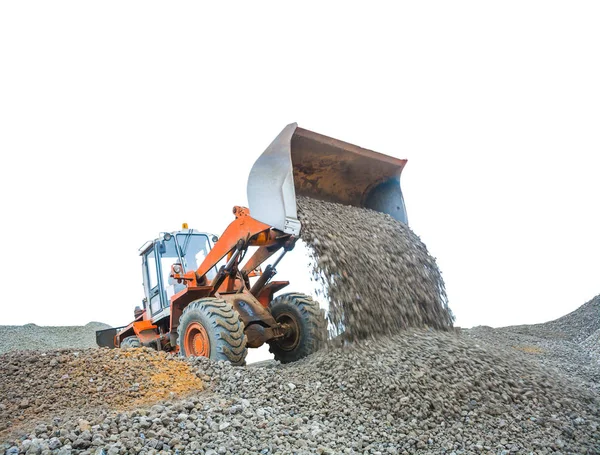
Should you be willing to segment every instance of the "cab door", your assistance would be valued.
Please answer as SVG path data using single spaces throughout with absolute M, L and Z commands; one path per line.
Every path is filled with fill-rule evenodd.
M 154 316 L 160 312 L 164 306 L 161 277 L 159 256 L 160 258 L 160 253 L 158 249 L 159 244 L 157 243 L 145 254 L 146 276 L 146 291 L 148 302 L 148 306 L 151 316 Z

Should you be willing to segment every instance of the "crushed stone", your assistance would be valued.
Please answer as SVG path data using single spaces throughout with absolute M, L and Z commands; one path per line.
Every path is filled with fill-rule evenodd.
M 395 334 L 408 327 L 428 327 L 440 330 L 451 329 L 454 319 L 448 305 L 444 282 L 435 260 L 429 253 L 425 245 L 406 225 L 381 212 L 303 197 L 299 197 L 297 201 L 302 228 L 301 237 L 310 248 L 314 262 L 313 277 L 325 290 L 329 306 L 328 316 L 334 337 L 342 333 L 349 339 L 362 339 L 379 334 Z
M 570 341 L 576 343 L 581 343 L 589 337 L 596 331 L 600 330 L 600 294 L 572 312 L 555 320 L 540 324 L 513 326 L 508 328 L 511 332 L 534 336 L 539 338 L 560 339 Z
M 527 326 L 523 325 L 495 328 L 484 326 L 475 327 L 464 331 L 467 336 L 477 340 L 486 342 L 498 348 L 507 349 L 507 356 L 517 351 L 525 354 L 538 363 L 542 364 L 550 370 L 559 372 L 570 377 L 571 381 L 600 395 L 600 296 L 596 296 L 574 311 L 558 319 L 544 323 Z
M 585 340 L 580 344 L 588 353 L 591 358 L 596 362 L 600 363 L 600 328 L 593 333 Z M 600 386 L 600 379 L 598 383 Z
M 191 372 L 189 366 L 170 355 L 146 348 L 130 350 L 110 349 L 100 349 L 72 350 L 57 350 L 44 352 L 26 351 L 15 351 L 0 355 L 1 374 L 0 385 L 0 434 L 35 419 L 60 415 L 68 411 L 92 414 L 102 409 L 130 409 L 162 399 L 184 395 L 202 390 L 203 386 L 197 375 Z
M 2 343 L 0 343 L 0 354 L 15 350 L 45 350 L 67 348 L 83 349 L 97 347 L 95 331 L 111 328 L 110 326 L 99 322 L 91 322 L 83 326 L 38 326 L 34 324 L 28 324 L 20 326 L 0 326 L 0 339 L 2 339 Z
M 167 400 L 126 412 L 106 412 L 85 420 L 66 418 L 36 422 L 29 432 L 5 442 L 0 447 L 13 453 L 98 454 L 142 453 L 267 454 L 283 453 L 352 454 L 429 454 L 452 453 L 535 454 L 566 453 L 594 454 L 600 451 L 600 403 L 597 395 L 572 383 L 569 377 L 559 372 L 549 371 L 524 353 L 511 353 L 455 332 L 409 329 L 393 337 L 362 341 L 324 350 L 293 364 L 280 365 L 275 362 L 263 367 L 239 367 L 202 358 L 177 361 L 190 366 L 208 386 L 206 390 L 181 399 Z

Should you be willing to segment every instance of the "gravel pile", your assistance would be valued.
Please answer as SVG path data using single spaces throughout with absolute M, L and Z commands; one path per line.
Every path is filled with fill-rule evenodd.
M 600 329 L 600 294 L 574 311 L 556 320 L 540 324 L 516 326 L 506 328 L 514 333 L 519 333 L 533 336 L 541 338 L 560 339 L 580 343 L 585 340 Z
M 497 348 L 507 350 L 507 356 L 517 351 L 526 355 L 532 360 L 543 365 L 553 371 L 557 371 L 568 376 L 576 384 L 600 394 L 600 296 L 597 296 L 571 313 L 556 320 L 541 324 L 494 328 L 483 326 L 470 329 L 464 331 L 467 336 L 490 344 Z
M 0 344 L 0 354 L 15 350 L 40 350 L 70 348 L 82 349 L 87 348 L 96 347 L 95 331 L 110 328 L 108 325 L 97 322 L 91 322 L 83 326 L 38 326 L 34 324 L 29 324 L 21 326 L 0 326 L 0 339 L 3 341 Z
M 453 316 L 448 306 L 443 279 L 434 258 L 430 256 L 425 245 L 406 225 L 380 212 L 302 197 L 298 200 L 299 218 L 302 223 L 301 237 L 311 249 L 315 265 L 313 275 L 326 291 L 329 302 L 329 320 L 334 329 L 334 336 L 343 332 L 347 339 L 363 339 L 376 334 L 393 334 L 408 327 L 428 327 L 436 329 L 452 328 Z
M 39 422 L 25 439 L 9 440 L 4 446 L 9 454 L 24 453 L 90 454 L 165 453 L 243 454 L 248 453 L 392 454 L 489 453 L 499 454 L 528 453 L 600 453 L 600 416 L 598 396 L 574 386 L 566 376 L 551 373 L 518 352 L 510 355 L 456 333 L 410 330 L 387 340 L 367 340 L 320 352 L 294 364 L 258 368 L 233 366 L 196 358 L 188 361 L 210 388 L 181 400 L 170 400 L 128 412 L 109 412 L 84 422 L 68 419 Z
M 581 343 L 582 347 L 586 350 L 592 359 L 600 364 L 600 329 L 598 329 L 585 340 Z M 600 381 L 597 382 L 600 384 Z
M 568 376 L 572 382 L 580 387 L 595 391 L 595 393 L 600 394 L 600 363 L 593 360 L 588 349 L 579 344 L 559 339 L 555 340 L 516 333 L 509 330 L 501 330 L 488 327 L 477 327 L 472 329 L 464 330 L 466 336 L 487 344 L 498 350 L 504 350 L 507 356 L 518 354 L 526 356 L 532 361 L 541 365 L 553 374 L 560 374 Z
M 1 373 L 0 384 L 0 434 L 9 432 L 36 419 L 58 416 L 83 414 L 87 416 L 92 415 L 102 409 L 123 409 L 135 407 L 159 400 L 202 390 L 202 383 L 186 364 L 164 353 L 144 348 L 132 350 L 89 349 L 80 351 L 72 350 L 58 350 L 45 352 L 15 351 L 0 356 Z

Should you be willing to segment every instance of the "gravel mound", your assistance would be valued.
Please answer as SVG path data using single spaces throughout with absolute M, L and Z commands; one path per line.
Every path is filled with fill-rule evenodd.
M 547 453 L 554 449 L 567 452 L 594 453 L 600 449 L 600 403 L 597 396 L 572 385 L 567 377 L 548 373 L 523 355 L 512 355 L 450 333 L 425 331 L 408 331 L 391 339 L 360 342 L 346 347 L 318 353 L 296 364 L 255 372 L 250 379 L 225 365 L 212 365 L 204 360 L 197 360 L 201 368 L 213 377 L 220 395 L 235 397 L 238 393 L 242 407 L 246 398 L 250 411 L 242 417 L 260 422 L 265 418 L 267 428 L 278 427 L 282 445 L 267 445 L 259 448 L 285 452 L 297 450 L 340 453 L 349 448 L 351 453 L 482 453 Z M 269 383 L 278 385 L 277 396 L 256 392 Z
M 88 421 L 90 427 L 70 418 L 39 423 L 26 438 L 7 441 L 7 453 L 57 453 L 115 454 L 134 453 L 274 454 L 278 453 L 363 454 L 518 453 L 600 453 L 600 416 L 598 396 L 574 386 L 565 375 L 550 373 L 523 354 L 505 352 L 452 332 L 410 330 L 386 340 L 367 340 L 321 351 L 297 363 L 258 368 L 233 366 L 204 359 L 191 359 L 189 363 L 209 386 L 207 390 L 180 400 L 170 400 L 128 412 L 108 412 Z
M 21 326 L 0 326 L 0 339 L 2 339 L 2 343 L 0 343 L 0 354 L 15 350 L 43 350 L 69 348 L 82 349 L 87 348 L 96 347 L 95 331 L 110 328 L 108 325 L 97 322 L 91 322 L 83 326 L 38 326 L 34 324 L 28 324 Z
M 507 328 L 512 332 L 535 336 L 540 338 L 561 339 L 578 343 L 582 342 L 592 335 L 596 331 L 600 330 L 600 294 L 574 311 L 556 320 L 540 324 L 516 326 Z
M 518 351 L 528 356 L 536 362 L 542 364 L 546 367 L 566 375 L 581 387 L 586 388 L 600 395 L 600 296 L 597 296 L 574 311 L 556 320 L 545 323 L 528 326 L 524 325 L 498 328 L 494 328 L 483 326 L 466 330 L 465 334 L 470 337 L 490 344 L 498 348 L 506 349 L 509 354 Z
M 314 278 L 324 286 L 329 302 L 329 319 L 334 329 L 334 336 L 343 332 L 347 339 L 363 339 L 376 334 L 393 334 L 408 327 L 430 327 L 436 329 L 452 328 L 453 316 L 447 304 L 444 281 L 433 257 L 429 255 L 426 247 L 406 225 L 380 212 L 302 197 L 297 199 L 302 228 L 301 237 L 311 249 L 315 265 L 313 272 Z
M 132 350 L 89 349 L 80 351 L 70 350 L 58 350 L 45 352 L 17 351 L 1 355 L 2 375 L 0 381 L 0 430 L 11 430 L 34 419 L 65 415 L 66 413 L 92 415 L 100 409 L 129 409 L 162 399 L 203 389 L 202 383 L 186 364 L 164 353 L 144 348 Z
M 541 338 L 510 331 L 509 328 L 499 329 L 494 329 L 490 327 L 476 327 L 476 328 L 464 330 L 465 335 L 480 342 L 485 343 L 497 350 L 504 350 L 506 356 L 521 355 L 528 357 L 530 361 L 540 364 L 551 374 L 558 374 L 568 376 L 572 383 L 589 390 L 593 391 L 600 396 L 600 363 L 593 360 L 589 351 L 583 345 L 560 339 Z
M 582 347 L 587 350 L 588 353 L 593 360 L 600 363 L 600 328 L 591 335 L 585 340 L 581 343 Z

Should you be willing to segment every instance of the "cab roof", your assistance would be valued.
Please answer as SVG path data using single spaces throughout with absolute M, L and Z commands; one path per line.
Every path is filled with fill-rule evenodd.
M 215 234 L 200 231 L 195 229 L 181 229 L 183 230 L 169 232 L 167 233 L 173 236 L 180 234 L 193 234 L 204 235 L 211 239 L 216 238 Z M 167 232 L 162 232 L 159 237 L 153 240 L 149 240 L 144 243 L 138 250 L 140 256 L 144 254 L 159 241 L 163 240 L 164 236 Z

